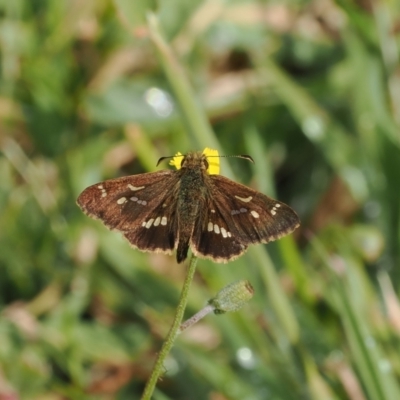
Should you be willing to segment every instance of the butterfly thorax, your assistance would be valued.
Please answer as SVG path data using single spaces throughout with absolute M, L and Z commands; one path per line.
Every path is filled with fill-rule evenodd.
M 206 200 L 207 190 L 206 180 L 208 175 L 207 171 L 208 165 L 206 158 L 200 153 L 188 153 L 183 160 L 181 169 L 178 171 L 181 173 L 177 204 L 177 211 L 179 231 L 177 254 L 178 262 L 186 258 L 189 247 L 190 240 L 192 236 L 196 221 L 199 217 L 199 213 Z

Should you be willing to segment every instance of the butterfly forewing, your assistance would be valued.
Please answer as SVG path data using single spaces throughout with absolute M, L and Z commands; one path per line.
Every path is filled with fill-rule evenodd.
M 225 262 L 236 258 L 244 252 L 250 243 L 266 243 L 277 239 L 293 231 L 299 224 L 298 216 L 289 206 L 268 197 L 250 188 L 232 181 L 220 175 L 211 175 L 208 180 L 209 194 L 208 204 L 203 216 L 196 225 L 196 230 L 192 239 L 192 246 L 195 252 L 199 255 L 219 261 Z
M 177 190 L 179 179 L 175 171 L 164 170 L 156 172 L 124 177 L 101 182 L 91 186 L 84 190 L 77 200 L 78 204 L 87 215 L 102 220 L 107 227 L 121 231 L 133 246 L 145 251 L 171 253 L 175 246 L 176 239 L 175 211 L 172 193 Z
M 227 220 L 230 216 L 232 222 L 236 228 L 243 242 L 247 244 L 254 243 L 267 243 L 277 239 L 290 233 L 299 226 L 300 222 L 298 217 L 294 210 L 285 204 L 269 197 L 257 191 L 219 175 L 213 175 L 209 177 L 212 182 L 212 187 L 217 196 L 212 198 L 222 199 L 217 203 L 222 205 L 221 210 Z

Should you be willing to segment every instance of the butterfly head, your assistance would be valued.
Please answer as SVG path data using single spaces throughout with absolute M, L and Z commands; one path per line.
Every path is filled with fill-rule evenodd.
M 181 162 L 181 168 L 184 169 L 200 169 L 205 172 L 209 169 L 209 164 L 205 155 L 200 152 L 190 152 L 188 153 L 182 157 Z
M 219 174 L 219 155 L 217 150 L 207 148 L 202 152 L 190 152 L 184 155 L 177 153 L 169 163 L 174 166 L 178 169 L 197 169 L 202 171 L 211 175 Z

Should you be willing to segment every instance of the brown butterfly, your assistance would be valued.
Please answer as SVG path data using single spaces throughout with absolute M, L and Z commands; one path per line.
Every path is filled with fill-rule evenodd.
M 250 244 L 267 243 L 290 233 L 299 226 L 300 222 L 296 212 L 285 204 L 252 189 L 217 174 L 209 174 L 209 162 L 206 152 L 191 152 L 179 157 L 179 170 L 166 170 L 118 178 L 98 183 L 87 188 L 78 197 L 77 202 L 83 211 L 91 217 L 99 219 L 109 228 L 121 231 L 133 247 L 145 251 L 171 254 L 176 249 L 177 263 L 186 260 L 189 247 L 196 256 L 211 259 L 216 262 L 227 262 L 241 256 Z

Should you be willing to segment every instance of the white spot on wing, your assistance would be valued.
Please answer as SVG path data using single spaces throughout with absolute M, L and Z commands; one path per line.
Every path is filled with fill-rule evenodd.
M 209 232 L 213 231 L 213 224 L 214 223 L 210 222 L 209 221 L 207 229 Z
M 158 226 L 160 224 L 161 220 L 160 216 L 159 218 L 158 216 L 155 220 L 153 225 L 156 226 Z
M 154 221 L 154 219 L 152 218 L 148 221 L 147 222 L 145 226 L 147 227 L 145 228 L 150 228 Z
M 249 202 L 251 201 L 253 197 L 252 196 L 246 197 L 248 198 L 243 198 L 239 196 L 237 196 L 235 195 L 236 198 L 244 202 Z
M 220 229 L 218 225 L 216 224 L 214 224 L 214 232 L 218 234 L 220 233 Z
M 259 218 L 259 214 L 255 211 L 253 210 L 250 212 L 253 217 L 255 218 Z
M 228 233 L 225 228 L 221 227 L 221 233 L 224 238 L 228 237 Z
M 161 225 L 165 225 L 163 226 L 167 225 L 167 217 L 163 216 L 161 219 Z
M 271 213 L 273 216 L 276 215 L 277 211 L 279 210 L 277 209 L 281 207 L 281 204 L 277 203 L 272 207 L 271 212 Z
M 98 185 L 97 188 L 101 190 L 102 194 L 101 192 L 101 197 L 106 197 L 107 195 L 107 193 L 102 184 Z
M 130 190 L 132 191 L 136 191 L 140 190 L 144 188 L 144 186 L 138 187 L 136 187 L 130 184 L 127 185 Z
M 122 197 L 117 200 L 117 204 L 121 205 L 125 203 L 127 201 L 126 197 Z

